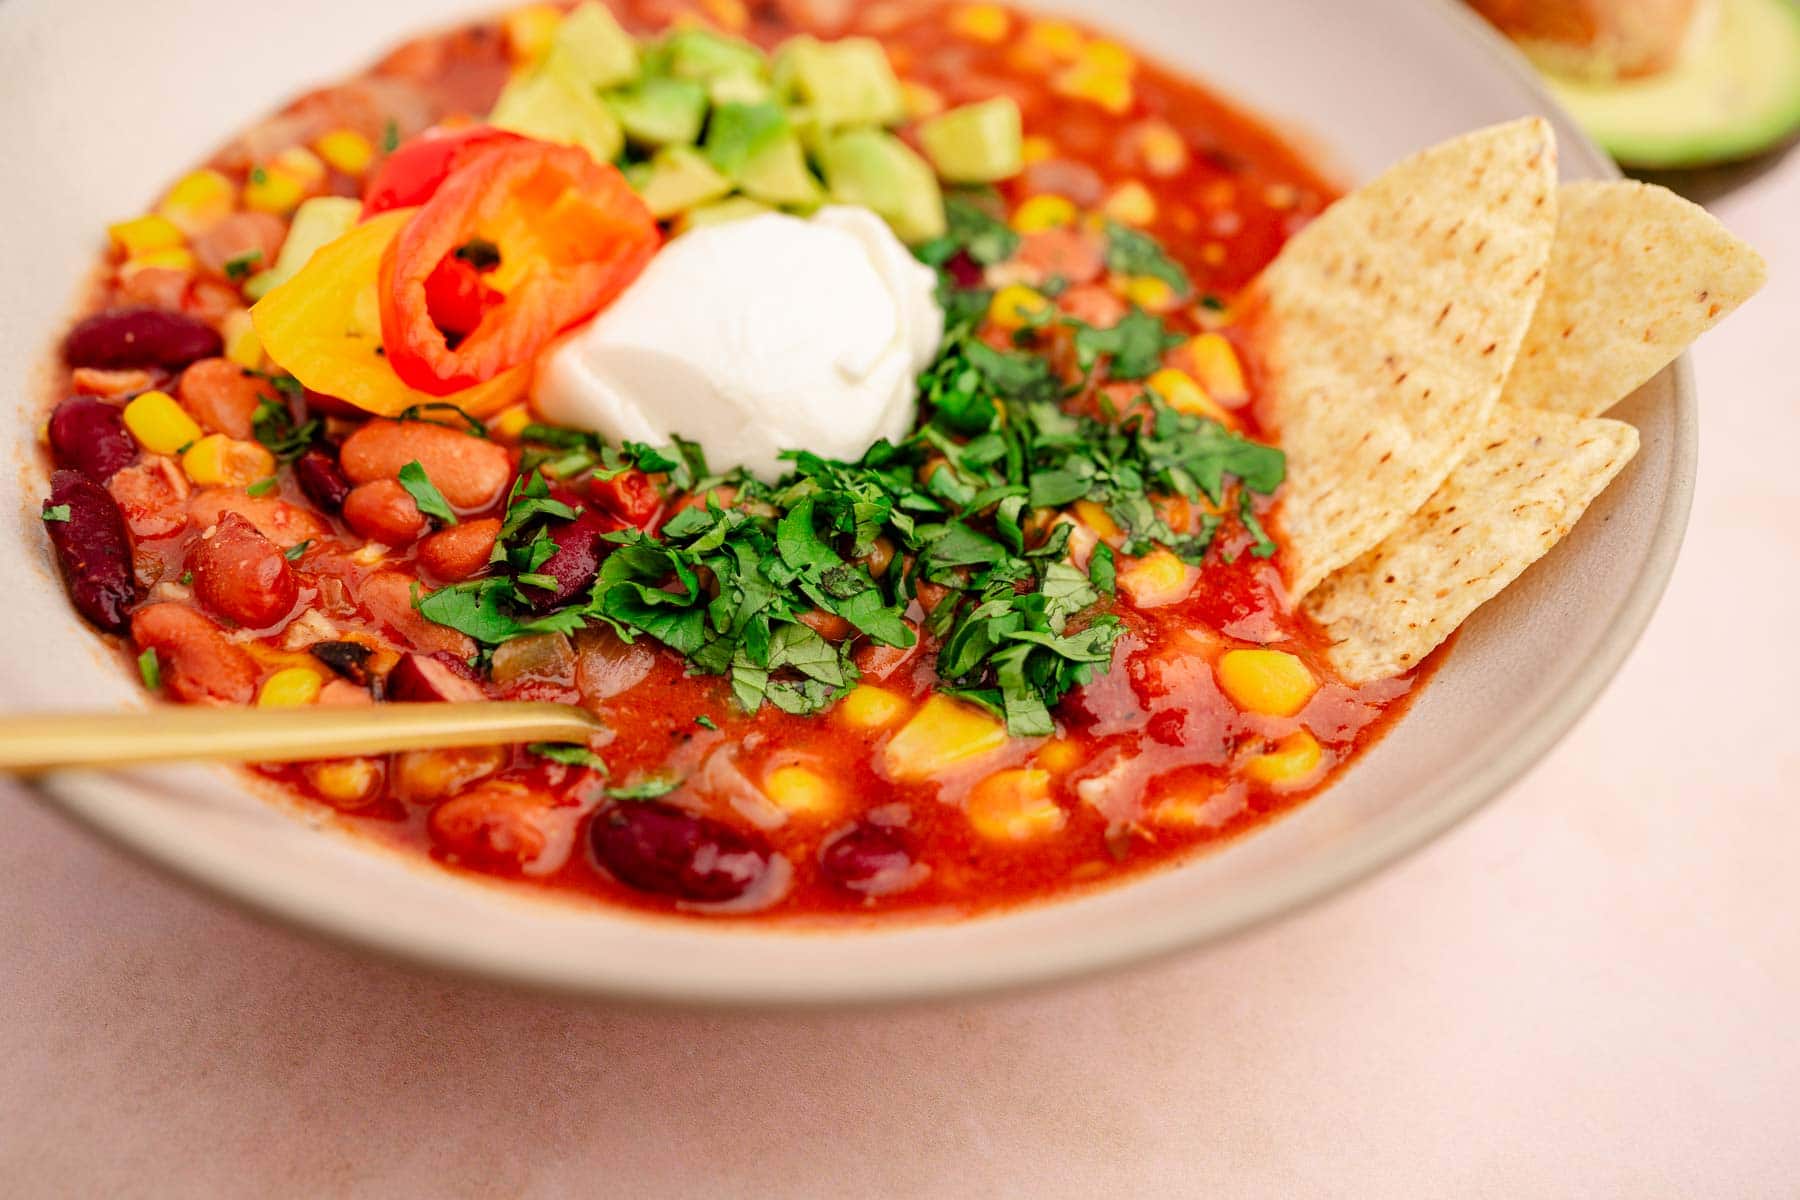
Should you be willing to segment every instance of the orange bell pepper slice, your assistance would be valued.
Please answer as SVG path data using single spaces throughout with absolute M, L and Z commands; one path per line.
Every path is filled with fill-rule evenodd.
M 443 395 L 479 385 L 533 360 L 559 333 L 599 312 L 642 272 L 661 240 L 654 217 L 616 168 L 598 163 L 580 149 L 527 140 L 496 145 L 459 165 L 406 223 L 381 263 L 381 326 L 388 359 L 402 380 L 422 391 Z M 498 251 L 499 263 L 483 278 L 502 298 L 482 311 L 478 325 L 461 336 L 444 331 L 433 318 L 430 283 L 445 261 L 476 242 Z
M 417 210 L 403 208 L 371 219 L 318 250 L 299 273 L 264 297 L 251 310 L 251 321 L 269 358 L 310 389 L 375 414 L 393 417 L 418 404 L 451 403 L 475 417 L 495 412 L 522 397 L 530 382 L 529 366 L 516 368 L 473 388 L 449 394 L 426 393 L 405 384 L 383 353 L 379 295 L 381 259 Z

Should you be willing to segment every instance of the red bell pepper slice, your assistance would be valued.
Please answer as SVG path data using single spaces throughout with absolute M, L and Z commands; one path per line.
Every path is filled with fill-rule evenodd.
M 482 153 L 497 147 L 527 141 L 523 136 L 485 124 L 459 129 L 435 127 L 406 142 L 385 159 L 366 185 L 363 219 L 397 208 L 422 206 L 451 174 Z
M 447 394 L 484 382 L 531 360 L 561 332 L 600 311 L 643 271 L 661 240 L 655 219 L 615 167 L 601 165 L 580 149 L 526 140 L 485 150 L 454 171 L 404 228 L 383 259 L 380 291 L 383 344 L 390 364 L 408 386 L 434 394 Z M 484 309 L 477 324 L 452 344 L 432 314 L 430 282 L 444 262 L 477 243 L 498 250 L 499 263 L 480 278 L 503 298 Z

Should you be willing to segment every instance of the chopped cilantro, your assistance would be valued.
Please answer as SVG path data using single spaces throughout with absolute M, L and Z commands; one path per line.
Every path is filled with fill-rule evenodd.
M 302 558 L 312 544 L 312 539 L 306 539 L 284 551 L 284 558 L 290 562 L 295 562 Z
M 943 236 L 916 247 L 915 254 L 920 260 L 934 267 L 942 267 L 959 253 L 967 254 L 971 261 L 983 266 L 1004 262 L 1016 254 L 1021 238 L 1002 218 L 967 195 L 955 195 L 946 199 L 947 231 Z
M 297 425 L 287 404 L 273 399 L 263 399 L 253 414 L 253 430 L 255 438 L 280 462 L 292 462 L 313 445 L 322 430 L 322 423 L 316 418 Z M 272 381 L 279 387 L 280 381 Z
M 400 143 L 400 134 L 397 122 L 389 118 L 384 124 L 381 142 L 381 148 L 384 154 L 392 154 L 398 147 Z
M 420 462 L 414 460 L 401 467 L 397 476 L 399 482 L 413 498 L 421 513 L 446 525 L 457 525 L 456 514 L 441 492 L 430 480 Z
M 672 778 L 652 777 L 631 785 L 606 789 L 605 793 L 610 799 L 632 801 L 655 799 L 668 794 L 680 786 L 680 781 Z
M 160 690 L 161 685 L 160 666 L 155 647 L 148 647 L 136 659 L 142 681 L 147 690 L 154 692 Z
M 488 433 L 486 424 L 453 403 L 440 401 L 412 405 L 403 410 L 395 419 L 401 422 L 422 422 L 455 426 L 459 425 L 471 436 L 486 438 Z M 428 414 L 443 413 L 453 417 L 454 421 L 438 421 Z
M 278 476 L 270 475 L 248 485 L 245 490 L 247 495 L 254 497 L 261 497 L 275 490 L 279 483 Z
M 1116 222 L 1108 221 L 1105 230 L 1107 245 L 1106 259 L 1109 270 L 1122 275 L 1158 278 L 1167 283 L 1182 297 L 1192 292 L 1193 284 L 1185 269 L 1167 254 L 1154 238 Z
M 560 764 L 590 768 L 604 774 L 607 770 L 604 760 L 584 744 L 539 742 L 529 744 L 527 748 L 532 754 Z
M 193 578 L 193 572 L 190 570 L 183 572 L 178 581 L 181 586 L 188 586 L 192 584 Z
M 224 273 L 228 280 L 235 282 L 241 281 L 249 275 L 262 263 L 264 257 L 262 249 L 255 248 L 230 258 L 223 264 Z
M 1102 355 L 1110 356 L 1109 374 L 1115 380 L 1136 380 L 1146 378 L 1158 369 L 1167 351 L 1186 339 L 1168 331 L 1162 321 L 1150 313 L 1134 308 L 1116 325 L 1108 329 L 1102 329 L 1071 319 L 1067 323 L 1075 329 L 1075 343 L 1078 362 L 1083 370 L 1092 370 Z
M 703 728 L 716 731 L 720 728 L 715 721 L 709 716 L 705 715 L 700 715 L 693 719 L 695 724 Z
M 41 517 L 43 521 L 54 523 L 68 523 L 71 519 L 71 506 L 66 503 L 58 505 L 45 505 L 42 510 Z

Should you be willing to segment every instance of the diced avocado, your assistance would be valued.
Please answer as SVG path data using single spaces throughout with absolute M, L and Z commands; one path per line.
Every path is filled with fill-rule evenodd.
M 943 235 L 947 227 L 945 205 L 937 178 L 927 162 L 897 137 L 881 131 L 864 129 L 837 134 L 826 143 L 822 163 L 831 196 L 839 202 L 866 207 L 883 217 L 902 240 L 916 244 Z
M 360 220 L 362 205 L 360 201 L 343 197 L 321 196 L 303 201 L 294 212 L 289 229 L 274 264 L 245 282 L 244 291 L 249 300 L 257 300 L 296 275 L 318 249 L 349 232 Z
M 748 42 L 696 28 L 677 30 L 666 41 L 670 74 L 681 78 L 708 81 L 727 76 L 763 76 L 768 64 L 761 50 Z
M 791 100 L 809 107 L 822 128 L 834 129 L 858 125 L 891 125 L 905 118 L 905 102 L 900 85 L 881 43 L 869 38 L 848 38 L 828 43 L 804 35 L 782 45 L 775 59 L 776 89 Z
M 789 131 L 787 116 L 781 107 L 773 103 L 766 102 L 757 104 L 727 104 L 714 109 L 710 120 L 705 141 L 706 155 L 714 167 L 726 174 L 735 177 L 750 159 Z
M 615 87 L 633 80 L 639 74 L 636 43 L 618 23 L 608 8 L 594 0 L 589 0 L 573 10 L 559 23 L 543 65 L 545 71 L 565 75 L 570 81 L 598 89 Z
M 705 120 L 708 104 L 704 85 L 696 81 L 647 76 L 631 88 L 610 94 L 607 101 L 631 141 L 644 145 L 693 144 L 698 140 Z
M 921 123 L 918 129 L 919 141 L 941 177 L 951 182 L 974 184 L 992 183 L 1015 176 L 1023 169 L 1022 148 L 1022 116 L 1017 102 L 1010 97 L 1001 97 L 957 108 Z
M 495 126 L 548 141 L 580 146 L 600 163 L 611 162 L 623 149 L 624 135 L 616 118 L 591 87 L 573 83 L 564 73 L 545 68 L 511 82 L 504 88 L 488 120 Z
M 710 225 L 724 224 L 772 211 L 768 205 L 748 197 L 736 196 L 711 204 L 699 206 L 684 213 L 677 223 L 677 233 L 683 233 Z
M 1716 28 L 1675 67 L 1654 76 L 1610 83 L 1587 83 L 1551 78 L 1551 88 L 1588 132 L 1624 165 L 1639 168 L 1683 168 L 1747 158 L 1779 144 L 1800 129 L 1800 8 L 1789 0 L 1723 0 Z
M 795 207 L 806 207 L 818 204 L 823 194 L 822 186 L 809 168 L 798 136 L 790 130 L 785 131 L 749 157 L 736 174 L 738 185 L 746 195 L 771 204 Z
M 714 105 L 764 103 L 773 99 L 773 90 L 767 81 L 757 76 L 741 74 L 719 76 L 707 82 L 706 87 L 709 98 Z
M 669 146 L 657 152 L 646 166 L 633 171 L 630 176 L 634 186 L 657 219 L 667 219 L 687 210 L 721 199 L 733 191 L 732 181 L 714 169 L 702 154 L 689 146 Z

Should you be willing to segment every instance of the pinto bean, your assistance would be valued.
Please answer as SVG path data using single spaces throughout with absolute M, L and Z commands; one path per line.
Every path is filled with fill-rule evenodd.
M 382 571 L 368 576 L 356 595 L 369 616 L 395 633 L 403 644 L 427 654 L 443 652 L 459 660 L 466 659 L 475 652 L 475 642 L 456 630 L 427 620 L 412 605 L 412 591 L 417 582 L 412 576 L 396 571 Z
M 422 421 L 373 420 L 349 436 L 340 448 L 340 466 L 348 479 L 358 484 L 393 478 L 410 462 L 417 461 L 450 504 L 461 510 L 479 510 L 496 502 L 512 477 L 512 458 L 504 446 L 453 428 Z
M 116 472 L 138 459 L 138 445 L 125 427 L 121 407 L 87 396 L 76 396 L 59 403 L 48 421 L 48 434 L 52 452 L 58 465 L 79 471 L 103 485 Z
M 193 572 L 195 594 L 211 611 L 246 628 L 261 629 L 273 625 L 293 611 L 298 599 L 298 584 L 281 548 L 264 536 L 241 515 L 227 512 L 210 535 L 202 537 L 191 550 L 188 563 Z
M 191 489 L 185 476 L 172 459 L 158 456 L 140 464 L 127 467 L 114 474 L 107 484 L 108 490 L 118 504 L 133 536 L 139 539 L 152 540 L 172 536 L 186 528 L 189 522 L 187 502 Z
M 483 783 L 436 806 L 428 820 L 428 829 L 439 847 L 459 860 L 489 869 L 521 870 L 540 858 L 551 839 L 546 819 L 555 806 L 555 798 L 524 785 L 504 780 Z
M 418 547 L 418 561 L 437 579 L 444 582 L 458 582 L 473 577 L 487 566 L 502 524 L 498 517 L 463 522 L 439 531 L 425 538 Z
M 252 261 L 252 271 L 272 267 L 287 233 L 287 224 L 273 214 L 245 211 L 225 216 L 193 238 L 190 246 L 198 262 L 210 271 L 223 274 L 228 262 L 254 253 L 261 256 Z
M 219 522 L 226 513 L 235 513 L 243 517 L 265 537 L 281 546 L 291 546 L 307 540 L 321 538 L 327 531 L 325 525 L 305 509 L 272 496 L 251 497 L 240 488 L 209 488 L 196 493 L 190 503 L 189 512 L 197 528 L 204 529 Z
M 182 405 L 210 432 L 219 432 L 240 441 L 254 438 L 254 415 L 264 401 L 276 399 L 272 388 L 232 360 L 224 358 L 209 358 L 194 362 L 181 376 L 178 393 Z
M 125 308 L 108 310 L 86 318 L 74 327 L 64 340 L 64 358 L 70 366 L 116 369 L 155 367 L 175 368 L 222 353 L 222 338 L 213 328 L 194 317 L 160 308 Z
M 427 524 L 411 494 L 397 480 L 381 479 L 358 486 L 349 493 L 343 504 L 343 517 L 352 530 L 364 537 L 394 547 L 408 546 L 427 530 Z
M 164 602 L 145 606 L 132 615 L 130 626 L 133 640 L 139 649 L 154 649 L 163 685 L 174 698 L 189 703 L 247 704 L 254 696 L 258 672 L 254 661 L 245 650 L 230 641 L 216 624 L 195 609 L 180 603 Z
M 60 470 L 53 475 L 50 495 L 43 505 L 46 513 L 66 506 L 66 520 L 46 520 L 44 524 L 75 608 L 102 630 L 117 632 L 125 629 L 127 612 L 137 597 L 132 543 L 119 505 L 101 485 L 78 471 Z

